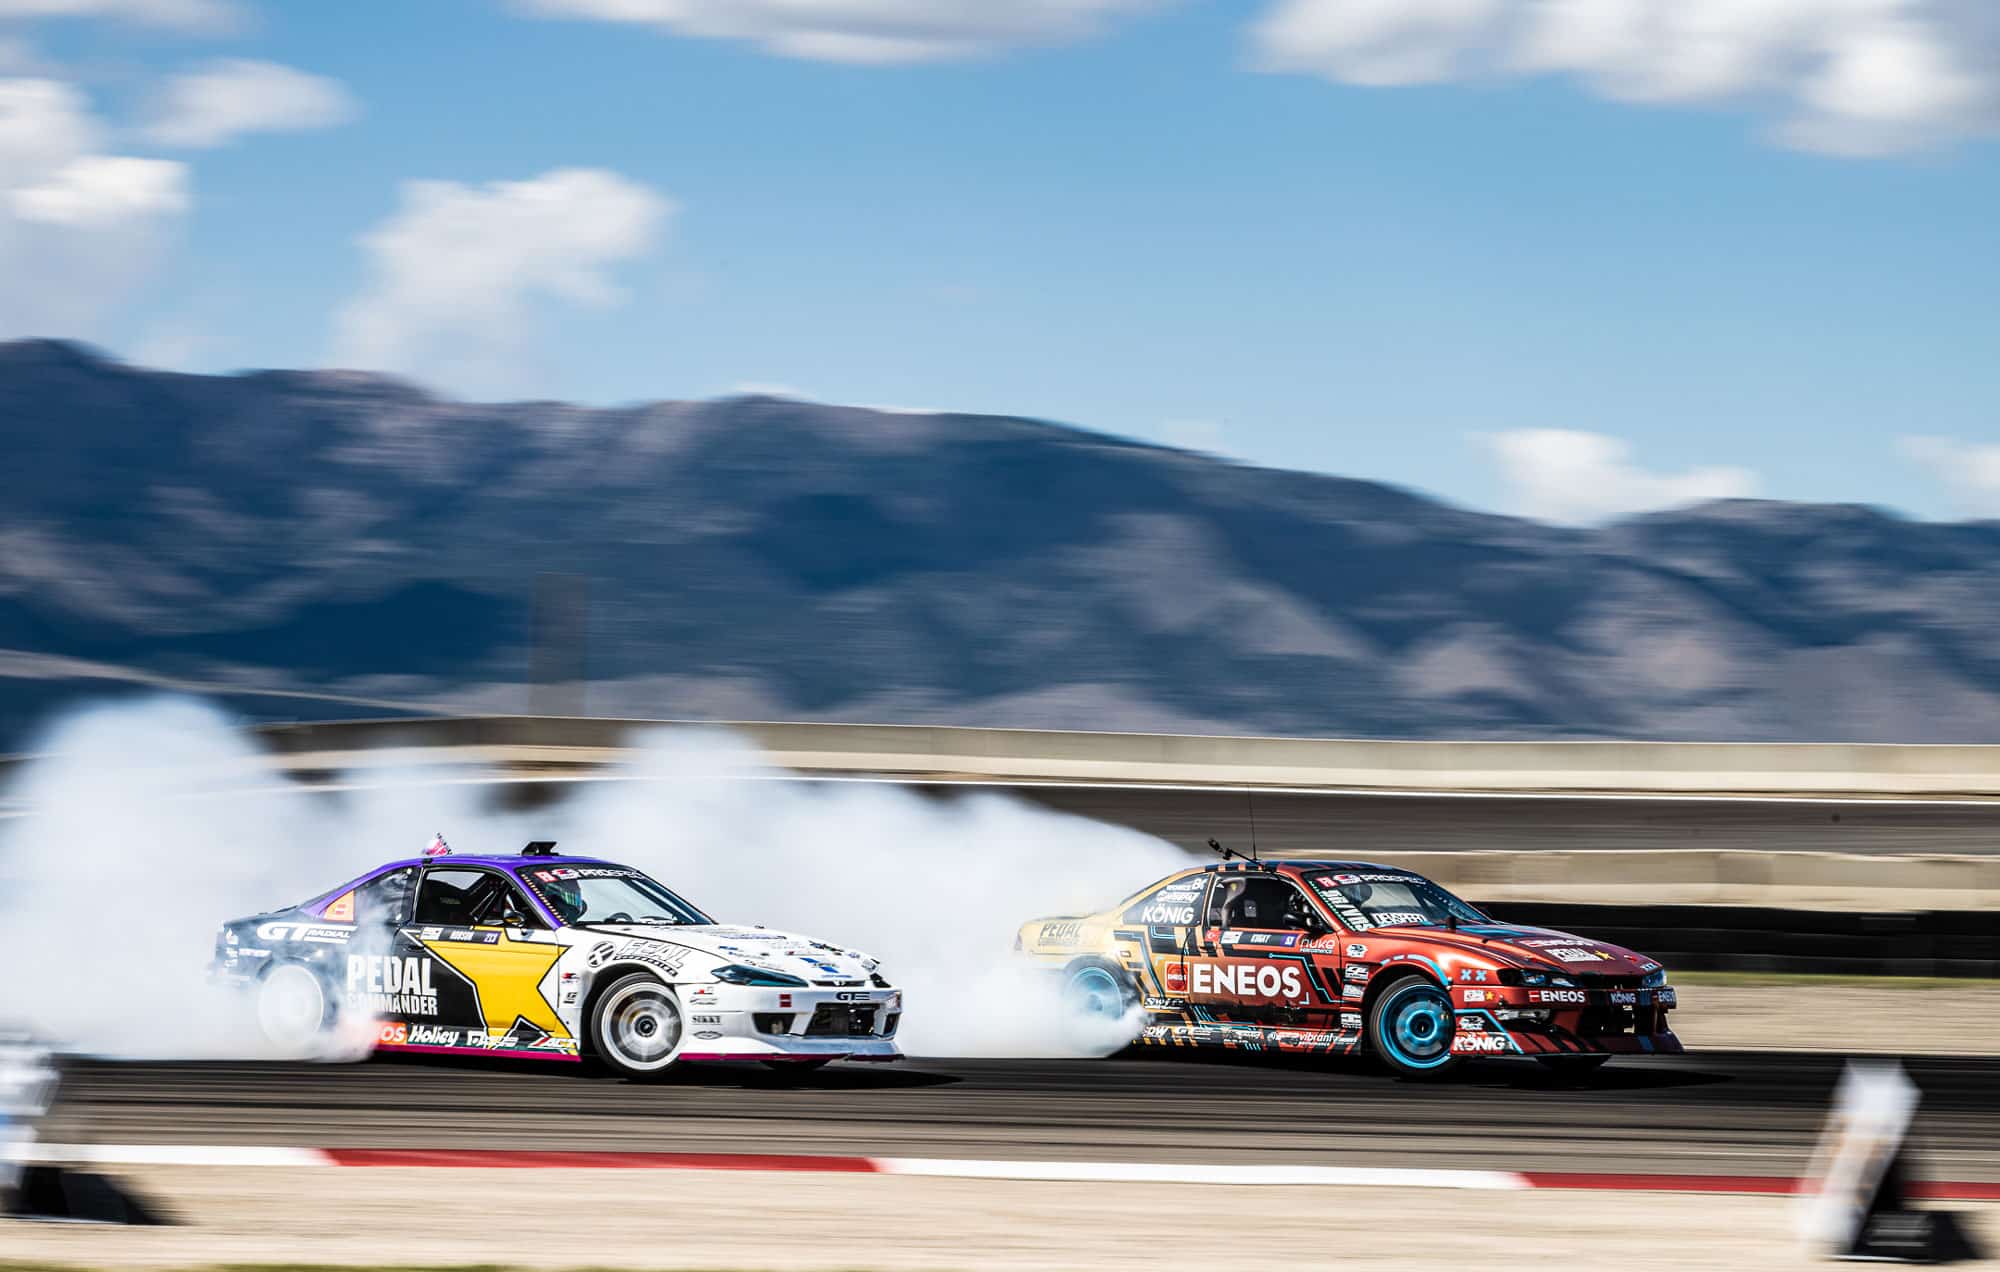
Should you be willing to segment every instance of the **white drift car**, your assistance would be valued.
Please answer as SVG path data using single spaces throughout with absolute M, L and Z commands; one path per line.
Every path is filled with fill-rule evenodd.
M 225 923 L 217 938 L 214 975 L 251 991 L 262 1030 L 279 1047 L 300 1051 L 347 1021 L 368 1020 L 380 1049 L 598 1060 L 630 1077 L 653 1075 L 680 1061 L 751 1061 L 809 1067 L 839 1059 L 895 1061 L 903 998 L 866 955 L 792 934 L 719 924 L 641 871 L 607 861 L 554 855 L 553 843 L 534 842 L 518 857 L 454 857 L 439 838 L 426 856 L 385 865 L 297 907 Z

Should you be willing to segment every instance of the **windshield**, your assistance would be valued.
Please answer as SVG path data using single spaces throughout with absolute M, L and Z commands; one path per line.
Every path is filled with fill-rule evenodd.
M 564 924 L 710 925 L 713 920 L 638 870 L 613 866 L 551 867 L 522 870 L 520 876 Z
M 1487 922 L 1486 916 L 1434 883 L 1419 876 L 1400 873 L 1360 873 L 1330 872 L 1309 877 L 1316 892 L 1348 927 L 1356 931 L 1395 926 L 1446 926 L 1448 917 L 1455 915 L 1458 921 L 1469 924 Z

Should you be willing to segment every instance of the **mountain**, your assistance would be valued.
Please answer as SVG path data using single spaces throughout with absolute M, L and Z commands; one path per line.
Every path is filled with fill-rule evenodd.
M 0 743 L 70 697 L 162 682 L 203 687 L 256 718 L 547 708 L 626 716 L 835 719 L 1302 735 L 2000 741 L 2000 523 L 1920 524 L 1861 507 L 1727 501 L 1581 531 L 1467 511 L 1377 483 L 1258 468 L 1022 418 L 881 412 L 762 397 L 593 409 L 557 403 L 459 404 L 387 378 L 345 373 L 168 374 L 123 366 L 70 343 L 0 344 Z

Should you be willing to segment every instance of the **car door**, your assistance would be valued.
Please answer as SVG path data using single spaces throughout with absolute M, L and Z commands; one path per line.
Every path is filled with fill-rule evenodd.
M 1331 1031 L 1339 1028 L 1339 987 L 1328 983 L 1308 947 L 1330 927 L 1292 880 L 1271 871 L 1220 874 L 1208 899 L 1205 926 L 1196 939 L 1197 954 L 1188 962 L 1189 1001 L 1220 1020 Z
M 413 912 L 399 950 L 408 960 L 397 976 L 408 989 L 411 975 L 417 976 L 418 1005 L 432 1007 L 428 1029 L 411 1029 L 411 1046 L 422 1036 L 434 1045 L 575 1055 L 577 1044 L 555 1008 L 561 990 L 557 963 L 566 948 L 506 872 L 485 867 L 431 866 L 422 871 Z

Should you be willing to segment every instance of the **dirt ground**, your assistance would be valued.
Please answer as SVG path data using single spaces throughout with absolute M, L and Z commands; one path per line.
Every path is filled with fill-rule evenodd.
M 0 1222 L 0 1261 L 114 1268 L 250 1262 L 649 1269 L 1078 1269 L 1140 1259 L 1155 1268 L 1234 1268 L 1253 1256 L 1305 1267 L 1367 1266 L 1377 1271 L 1545 1266 L 1566 1260 L 1629 1271 L 1756 1267 L 1761 1272 L 1816 1266 L 1793 1236 L 1790 1198 L 1538 1191 L 1507 1193 L 1420 1189 L 1009 1182 L 860 1175 L 783 1175 L 724 1172 L 180 1168 L 134 1170 L 126 1178 L 182 1220 L 173 1228 L 121 1229 Z M 2000 1205 L 1960 1206 L 1989 1249 L 2000 1242 Z
M 1802 982 L 1792 985 L 1686 985 L 1678 990 L 1680 1007 L 1672 1016 L 1674 1029 L 1690 1049 L 1804 1050 L 1841 1053 L 1888 1053 L 1910 1055 L 2000 1055 L 2000 985 L 1976 981 L 1963 988 L 1892 988 L 1860 982 Z

